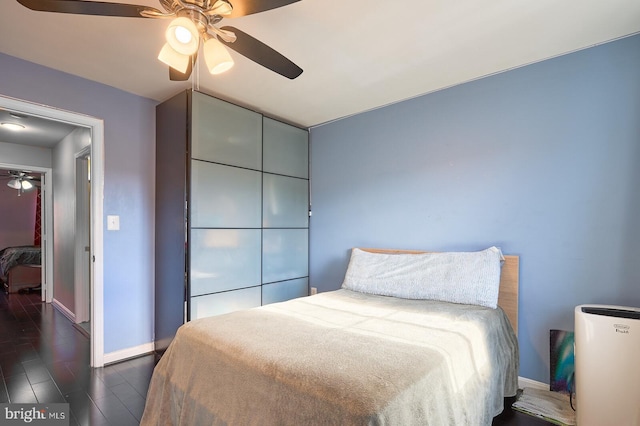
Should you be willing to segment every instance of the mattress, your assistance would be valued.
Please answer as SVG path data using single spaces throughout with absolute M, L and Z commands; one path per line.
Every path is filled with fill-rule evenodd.
M 518 358 L 517 340 L 503 310 L 426 300 L 412 300 L 365 294 L 344 289 L 190 322 L 182 326 L 154 370 L 141 425 L 272 425 L 490 425 L 493 417 L 502 411 L 505 396 L 514 396 L 517 390 Z
M 41 265 L 41 248 L 37 246 L 16 246 L 14 247 L 7 247 L 1 250 L 0 251 L 0 276 L 6 277 L 11 269 L 12 268 L 18 265 Z

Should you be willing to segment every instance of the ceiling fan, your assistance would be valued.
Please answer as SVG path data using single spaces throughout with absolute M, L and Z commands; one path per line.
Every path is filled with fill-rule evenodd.
M 78 0 L 16 0 L 22 5 L 32 10 L 85 15 L 146 18 L 172 18 L 166 32 L 166 43 L 157 58 L 170 67 L 170 80 L 183 81 L 189 79 L 201 43 L 206 65 L 212 74 L 218 74 L 227 70 L 233 66 L 233 61 L 225 46 L 255 62 L 289 79 L 294 79 L 304 71 L 290 60 L 262 42 L 234 27 L 218 25 L 223 18 L 235 18 L 266 11 L 291 4 L 301 0 L 158 0 L 165 11 L 151 7 L 131 4 Z
M 10 188 L 18 190 L 18 197 L 24 192 L 32 189 L 36 186 L 40 186 L 40 177 L 32 175 L 31 172 L 25 171 L 17 171 L 9 170 L 4 174 L 0 175 L 0 178 L 3 179 L 8 180 L 7 184 Z

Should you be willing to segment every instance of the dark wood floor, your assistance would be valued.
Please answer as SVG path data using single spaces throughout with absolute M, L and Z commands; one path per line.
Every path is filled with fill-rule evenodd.
M 50 305 L 41 303 L 39 294 L 16 294 L 6 295 L 0 291 L 0 369 L 2 380 L 0 387 L 0 403 L 45 403 L 66 402 L 70 404 L 70 425 L 112 425 L 117 426 L 138 425 L 143 411 L 146 394 L 156 358 L 150 355 L 96 369 L 89 368 L 89 339 L 84 335 L 63 315 Z M 539 419 L 519 413 L 508 408 L 494 420 L 493 426 L 542 426 L 551 424 Z
M 493 420 L 492 426 L 545 426 L 554 425 L 554 424 L 538 418 L 528 415 L 522 413 L 511 409 L 509 405 L 515 402 L 515 397 L 513 398 L 509 398 L 504 411 Z
M 143 411 L 148 386 L 154 365 L 154 356 L 151 355 L 97 369 L 89 369 L 90 341 L 64 316 L 49 304 L 41 304 L 39 294 L 16 294 L 6 295 L 0 291 L 0 367 L 2 378 L 0 386 L 0 403 L 44 403 L 69 402 L 71 418 L 69 425 L 138 425 Z

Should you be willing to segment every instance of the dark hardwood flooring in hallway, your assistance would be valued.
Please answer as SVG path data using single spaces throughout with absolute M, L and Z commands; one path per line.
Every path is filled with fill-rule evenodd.
M 7 294 L 0 292 L 0 367 L 2 378 L 0 389 L 0 403 L 45 403 L 68 402 L 70 409 L 70 425 L 138 425 L 143 412 L 145 399 L 155 361 L 153 354 L 101 368 L 91 369 L 89 339 L 73 326 L 67 318 L 49 304 L 41 303 L 39 294 Z
M 0 291 L 0 371 L 2 379 L 0 386 L 0 403 L 45 403 L 68 402 L 70 407 L 70 425 L 115 426 L 139 425 L 150 379 L 156 360 L 154 355 L 148 355 L 101 368 L 89 368 L 90 354 L 89 339 L 83 334 L 62 314 L 52 306 L 41 302 L 39 294 L 6 294 Z M 542 426 L 552 424 L 512 410 L 509 405 L 493 422 L 493 426 Z

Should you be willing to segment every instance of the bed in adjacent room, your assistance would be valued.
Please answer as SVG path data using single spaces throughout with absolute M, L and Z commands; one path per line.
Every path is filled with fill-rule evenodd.
M 0 252 L 0 278 L 7 293 L 16 293 L 22 290 L 37 288 L 41 286 L 41 248 L 38 246 L 16 246 L 3 248 Z
M 379 424 L 401 425 L 487 425 L 503 410 L 504 397 L 516 395 L 518 373 L 517 314 L 518 256 L 502 256 L 498 249 L 492 248 L 480 252 L 464 253 L 429 253 L 363 249 L 353 250 L 343 287 L 339 290 L 190 322 L 181 327 L 154 371 L 141 424 L 286 425 L 314 424 L 357 425 Z

